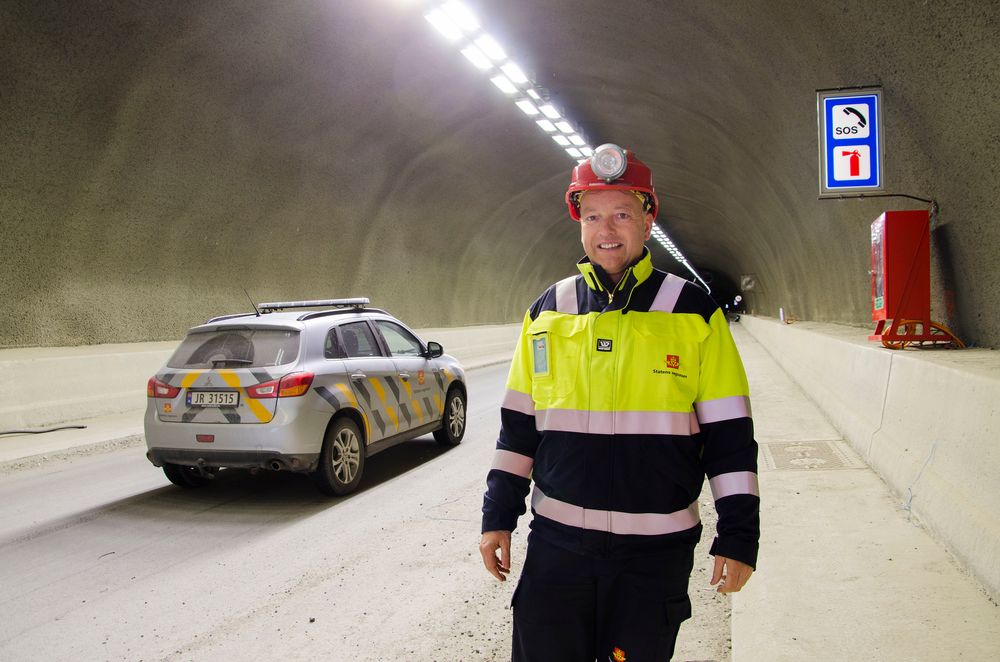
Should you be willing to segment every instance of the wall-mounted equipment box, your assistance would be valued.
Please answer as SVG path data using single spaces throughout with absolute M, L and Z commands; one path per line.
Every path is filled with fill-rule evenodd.
M 904 319 L 929 320 L 930 306 L 929 212 L 921 210 L 908 211 L 886 211 L 871 224 L 871 257 L 872 273 L 871 288 L 873 321 L 883 321 L 893 319 Z

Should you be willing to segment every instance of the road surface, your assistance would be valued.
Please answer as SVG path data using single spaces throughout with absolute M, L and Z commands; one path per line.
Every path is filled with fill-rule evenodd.
M 507 365 L 470 370 L 468 431 L 461 446 L 443 450 L 429 435 L 372 457 L 360 490 L 349 497 L 324 498 L 306 477 L 291 474 L 224 472 L 205 490 L 187 490 L 174 486 L 145 459 L 143 446 L 62 459 L 0 477 L 0 660 L 321 660 L 340 661 L 394 660 L 487 661 L 509 659 L 511 580 L 501 585 L 486 573 L 478 554 L 479 516 L 486 471 L 491 464 Z M 729 600 L 707 589 L 705 540 L 697 558 L 691 591 L 696 617 L 683 626 L 676 659 L 729 660 Z M 520 566 L 527 529 L 527 517 L 514 536 L 514 573 Z M 704 493 L 702 510 L 707 532 L 714 530 L 714 511 Z

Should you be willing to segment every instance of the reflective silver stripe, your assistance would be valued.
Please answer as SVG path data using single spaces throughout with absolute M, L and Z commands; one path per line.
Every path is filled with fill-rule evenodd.
M 571 314 L 578 314 L 578 306 L 576 286 L 576 276 L 572 276 L 557 282 L 555 291 L 556 295 L 556 312 Z
M 692 502 L 687 508 L 671 513 L 632 513 L 591 509 L 586 509 L 545 496 L 536 484 L 532 494 L 532 507 L 535 513 L 563 524 L 580 528 L 624 535 L 660 535 L 685 531 L 697 525 L 700 521 L 697 501 Z
M 716 501 L 728 496 L 740 494 L 759 496 L 758 475 L 753 472 L 746 471 L 722 474 L 710 479 L 710 486 L 714 497 Z
M 687 281 L 672 274 L 667 274 L 658 291 L 649 311 L 673 312 L 681 292 Z
M 747 417 L 751 417 L 750 401 L 747 396 L 733 396 L 694 403 L 700 423 L 710 423 Z
M 493 463 L 491 468 L 503 471 L 526 478 L 530 478 L 533 465 L 533 458 L 510 451 L 501 450 L 497 449 Z
M 511 389 L 507 389 L 501 407 L 531 416 L 536 414 L 532 397 L 528 394 L 517 391 Z
M 656 434 L 689 436 L 698 433 L 697 420 L 693 412 L 640 411 L 630 411 L 608 412 L 564 409 L 535 410 L 536 426 L 539 431 L 554 431 L 599 434 Z

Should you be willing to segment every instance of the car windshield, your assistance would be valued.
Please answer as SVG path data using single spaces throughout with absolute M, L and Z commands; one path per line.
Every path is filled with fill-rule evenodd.
M 299 349 L 299 331 L 291 329 L 268 329 L 224 328 L 189 333 L 167 363 L 170 368 L 215 369 L 224 368 L 249 368 L 275 366 L 290 363 L 296 359 Z

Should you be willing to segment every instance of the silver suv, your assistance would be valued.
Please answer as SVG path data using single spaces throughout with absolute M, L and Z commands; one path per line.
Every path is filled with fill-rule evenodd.
M 368 298 L 264 303 L 250 313 L 221 316 L 192 328 L 162 369 L 148 381 L 145 432 L 148 459 L 174 483 L 186 487 L 204 486 L 222 468 L 285 470 L 310 474 L 323 492 L 334 495 L 348 494 L 359 486 L 367 457 L 401 442 L 429 433 L 442 445 L 458 445 L 465 433 L 467 392 L 464 368 L 436 342 L 423 342 L 411 329 L 381 309 L 367 308 Z

